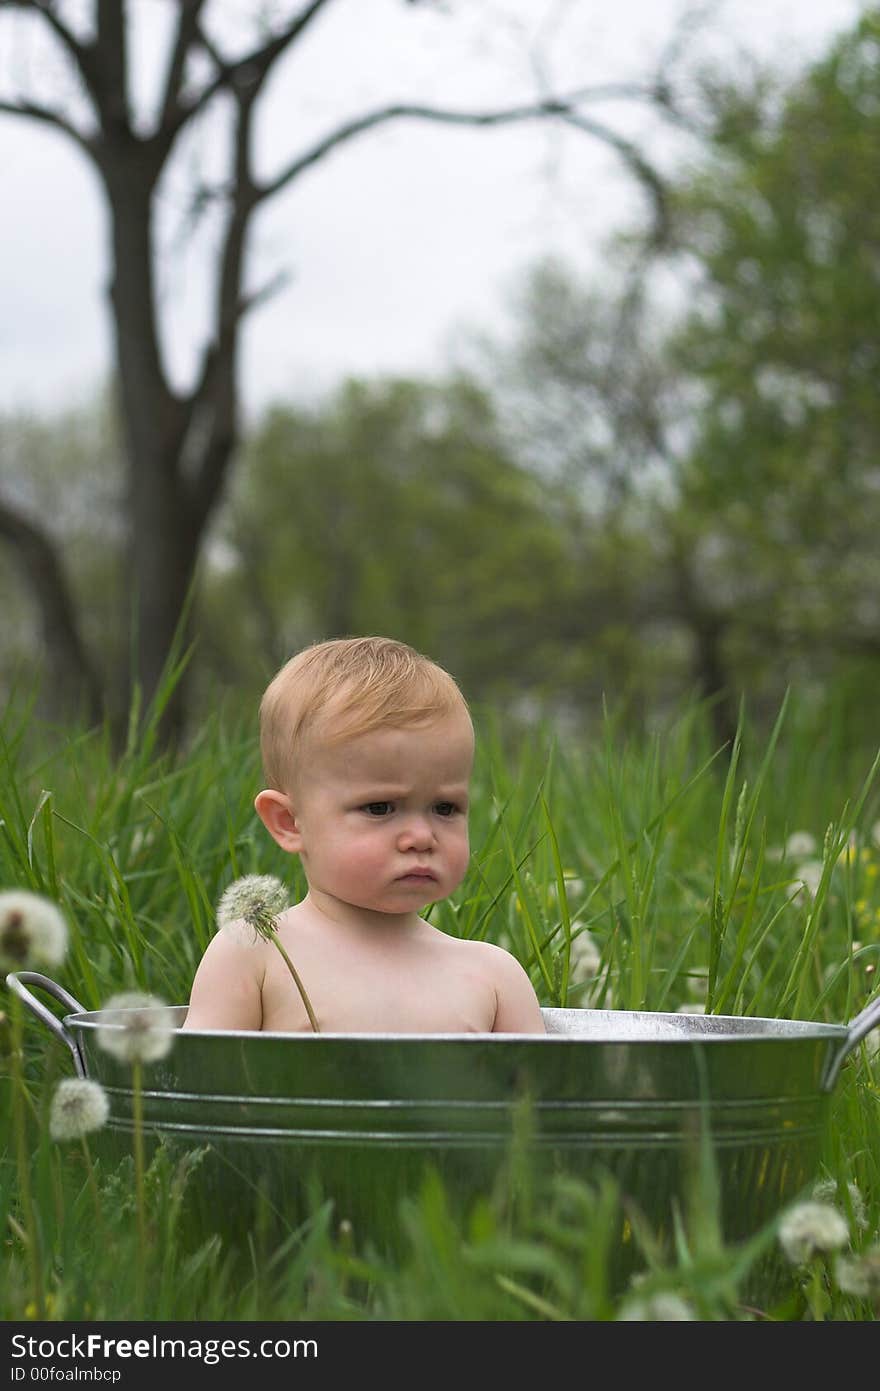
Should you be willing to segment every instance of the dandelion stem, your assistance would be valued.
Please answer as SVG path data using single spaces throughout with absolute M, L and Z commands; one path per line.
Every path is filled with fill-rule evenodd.
M 255 944 L 259 938 L 273 942 L 284 960 L 303 1002 L 313 1031 L 319 1032 L 319 1026 L 304 985 L 278 935 L 277 916 L 284 911 L 287 903 L 287 894 L 282 882 L 273 876 L 252 875 L 240 877 L 225 890 L 217 906 L 217 920 L 219 928 L 230 930 L 238 937 L 242 920 L 253 931 Z
M 91 1152 L 86 1135 L 82 1135 L 80 1139 L 85 1163 L 87 1178 L 95 1209 L 96 1231 L 100 1232 L 103 1226 L 100 1199 Z
M 811 1262 L 811 1266 L 807 1289 L 807 1301 L 813 1321 L 824 1321 L 829 1310 L 829 1303 L 824 1281 L 825 1261 L 819 1256 L 815 1256 Z
M 286 950 L 282 944 L 274 928 L 271 933 L 271 940 L 281 954 L 296 985 L 304 1004 L 313 1032 L 320 1032 L 319 1026 L 304 985 Z
M 30 1161 L 27 1142 L 27 1101 L 23 1071 L 23 1024 L 20 999 L 13 993 L 10 1000 L 11 1012 L 11 1054 L 10 1058 L 12 1078 L 13 1126 L 15 1134 L 19 1192 L 27 1239 L 27 1249 L 35 1317 L 38 1321 L 45 1317 L 45 1308 L 39 1236 L 30 1180 Z
M 133 1124 L 134 1128 L 133 1138 L 136 1196 L 138 1245 L 138 1257 L 136 1273 L 136 1305 L 139 1317 L 143 1315 L 144 1280 L 146 1260 L 146 1224 L 144 1182 L 143 1109 L 142 1086 L 142 1064 L 140 1058 L 134 1058 L 132 1063 Z

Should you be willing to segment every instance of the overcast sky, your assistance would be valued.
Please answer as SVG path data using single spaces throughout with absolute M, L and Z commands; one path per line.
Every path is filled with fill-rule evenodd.
M 258 216 L 252 244 L 251 276 L 264 281 L 283 269 L 291 276 L 285 289 L 256 313 L 246 329 L 242 390 L 251 413 L 273 399 L 308 395 L 352 374 L 442 371 L 466 327 L 501 331 L 510 291 L 526 266 L 552 251 L 583 270 L 597 268 L 603 236 L 638 210 L 638 199 L 611 153 L 581 135 L 546 126 L 479 132 L 408 123 L 367 134 L 314 169 Z M 399 99 L 484 110 L 530 92 L 535 55 L 558 86 L 645 78 L 685 0 L 470 0 L 449 0 L 445 14 L 409 7 L 400 0 L 336 0 L 279 75 L 262 113 L 259 138 L 262 168 L 267 173 L 345 116 Z M 72 143 L 19 120 L 0 116 L 3 213 L 0 222 L 0 410 L 53 410 L 87 398 L 108 372 L 106 223 L 99 185 Z M 789 62 L 815 53 L 865 8 L 864 0 L 724 0 L 710 28 L 714 54 L 734 57 L 738 46 Z M 178 385 L 186 384 L 203 318 L 207 243 L 184 249 L 162 257 L 167 354 Z M 0 20 L 0 75 L 4 88 L 35 56 L 20 22 L 10 31 L 8 15 Z M 595 113 L 647 141 L 658 158 L 671 157 L 674 145 L 638 114 L 606 106 Z M 145 100 L 153 50 L 159 45 L 165 0 L 142 0 Z M 177 234 L 183 174 L 163 188 L 163 239 Z M 210 161 L 216 145 L 207 131 L 182 159 Z M 245 0 L 225 0 L 230 16 L 254 11 Z

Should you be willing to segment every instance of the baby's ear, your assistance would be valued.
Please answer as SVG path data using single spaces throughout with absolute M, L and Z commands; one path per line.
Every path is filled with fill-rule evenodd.
M 302 838 L 290 799 L 285 794 L 273 789 L 261 791 L 255 799 L 254 805 L 257 813 L 271 835 L 281 848 L 291 853 L 298 853 L 302 845 Z

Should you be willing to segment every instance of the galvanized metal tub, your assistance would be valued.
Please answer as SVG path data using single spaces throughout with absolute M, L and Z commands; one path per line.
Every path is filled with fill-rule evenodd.
M 711 1138 L 721 1190 L 724 1235 L 731 1240 L 751 1235 L 812 1180 L 819 1165 L 830 1097 L 844 1060 L 880 1021 L 879 998 L 847 1025 L 741 1017 L 545 1008 L 546 1036 L 498 1034 L 285 1034 L 180 1030 L 187 1007 L 167 1007 L 178 1031 L 168 1057 L 143 1069 L 143 1117 L 146 1133 L 191 1147 L 209 1145 L 213 1162 L 206 1170 L 202 1198 L 221 1226 L 253 1222 L 252 1196 L 285 1221 L 299 1220 L 310 1183 L 335 1200 L 338 1215 L 386 1232 L 399 1198 L 434 1168 L 464 1197 L 482 1190 L 502 1171 L 514 1143 L 544 1171 L 560 1169 L 592 1180 L 607 1170 L 660 1236 L 668 1228 L 675 1203 L 685 1202 L 698 1136 Z M 106 1154 L 131 1150 L 132 1070 L 98 1046 L 99 1030 L 114 1027 L 100 1011 L 87 1011 L 58 984 L 34 972 L 8 975 L 8 984 L 71 1053 L 77 1074 L 101 1081 L 110 1099 L 110 1120 L 103 1137 Z M 70 1011 L 61 1019 L 30 993 L 29 985 L 45 990 Z

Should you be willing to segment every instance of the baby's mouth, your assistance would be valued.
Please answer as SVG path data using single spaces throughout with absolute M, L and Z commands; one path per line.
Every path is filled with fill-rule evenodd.
M 431 869 L 420 867 L 416 867 L 403 873 L 403 874 L 397 877 L 402 880 L 416 880 L 426 882 L 436 882 L 436 875 Z

